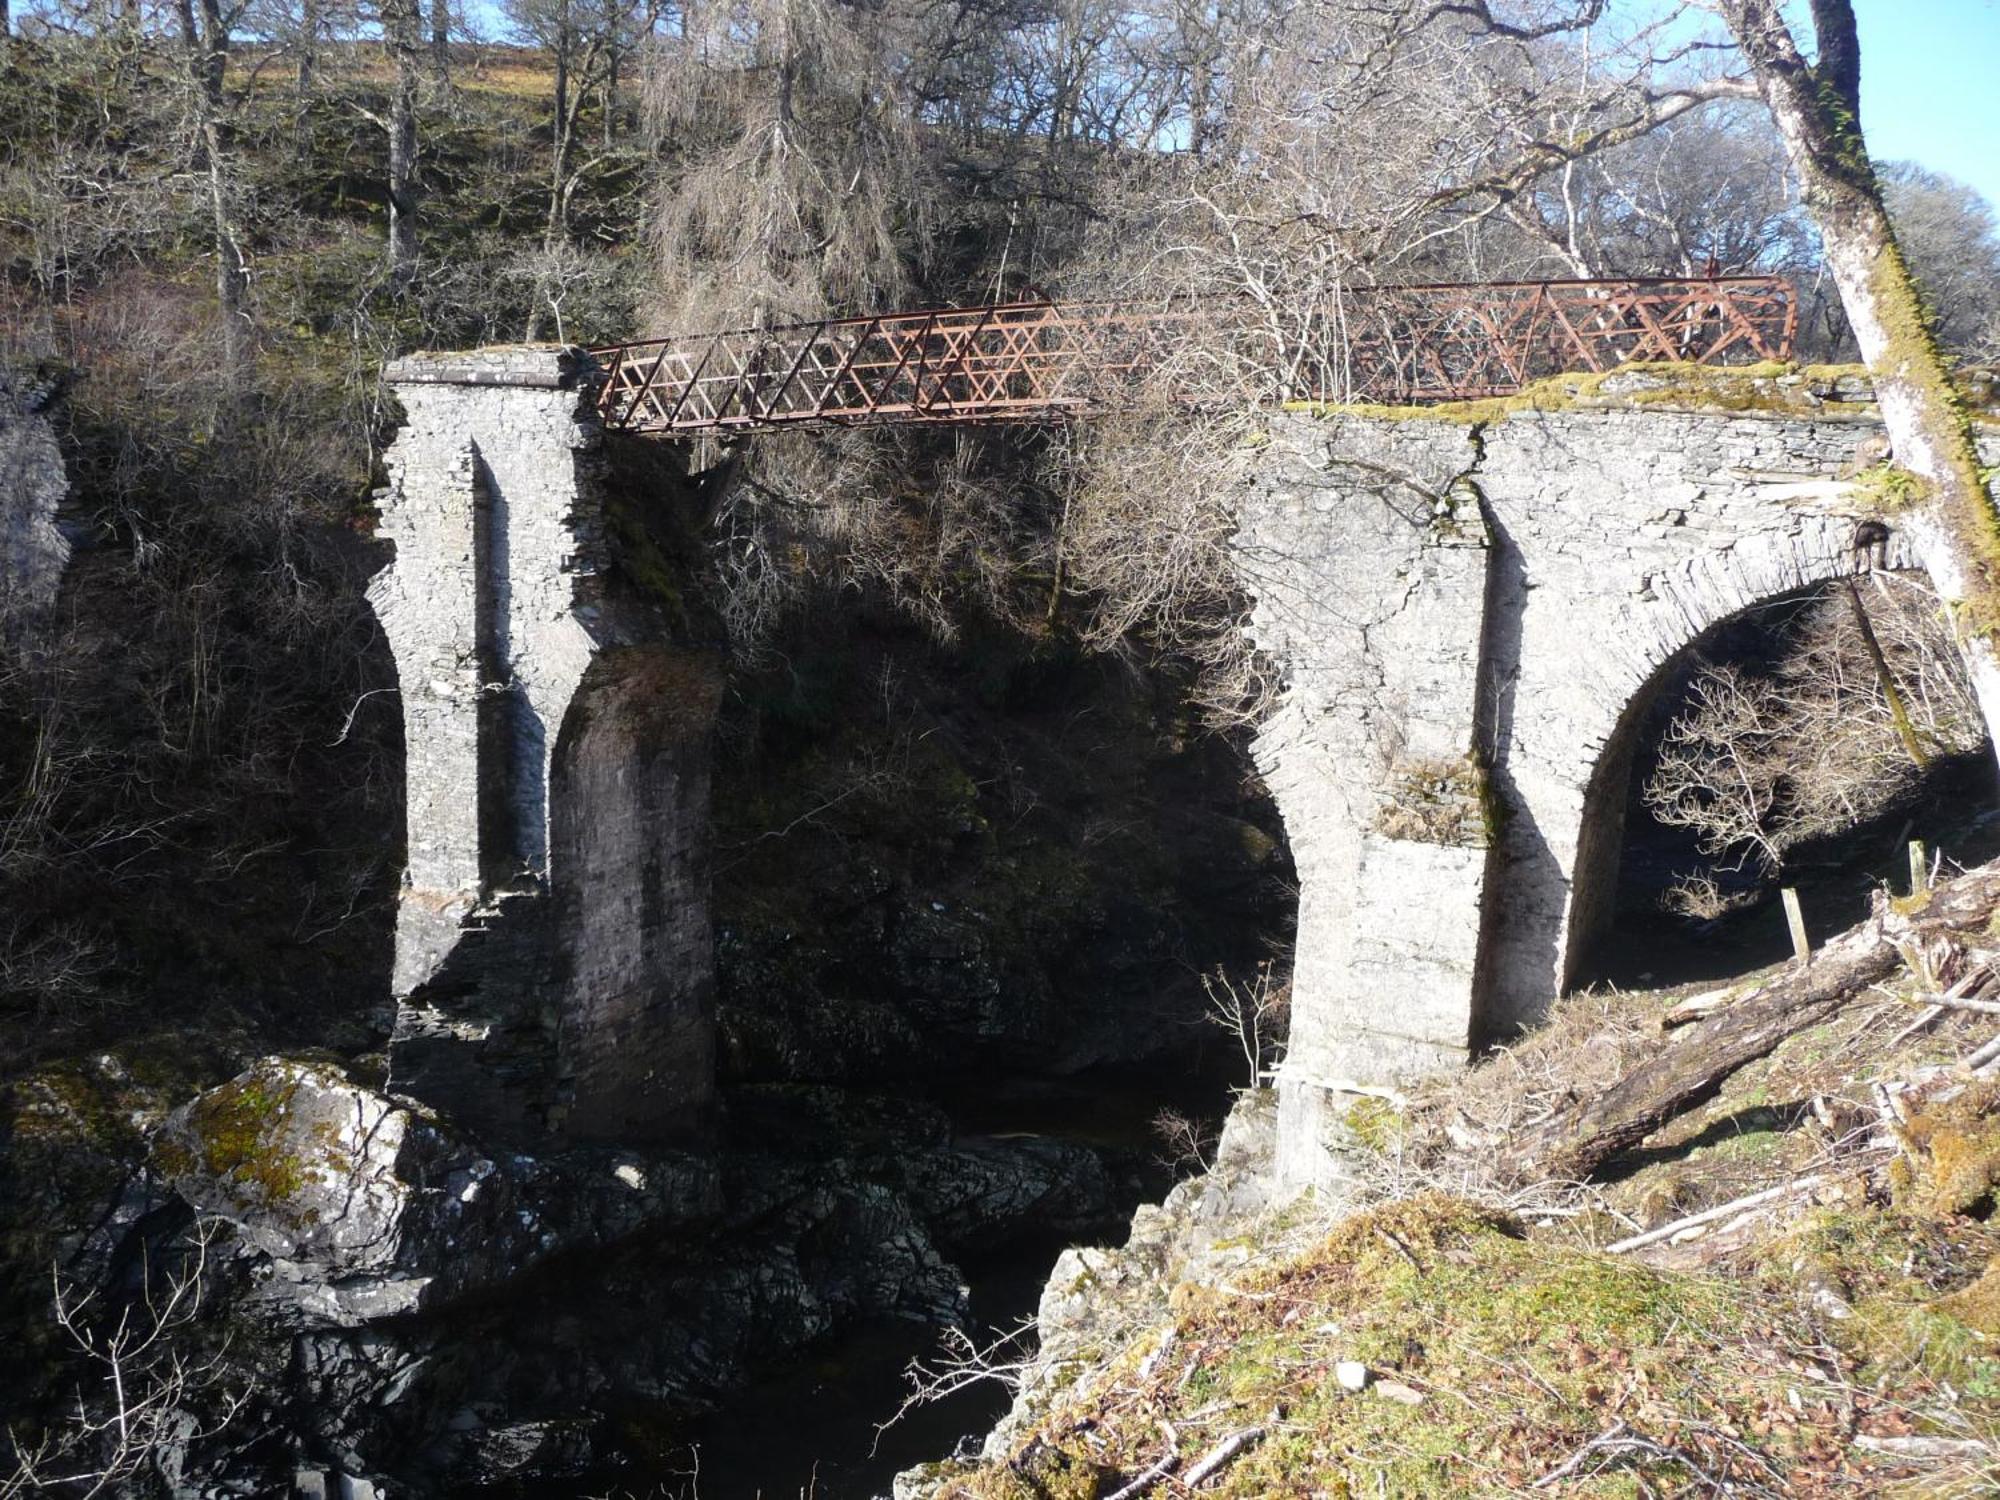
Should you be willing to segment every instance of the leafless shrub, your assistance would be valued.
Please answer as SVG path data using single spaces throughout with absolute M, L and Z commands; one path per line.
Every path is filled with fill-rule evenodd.
M 1249 1068 L 1249 1088 L 1260 1088 L 1281 1059 L 1290 1018 L 1291 984 L 1275 977 L 1273 962 L 1267 959 L 1259 963 L 1249 980 L 1234 980 L 1221 968 L 1203 977 L 1208 1021 L 1233 1036 Z
M 1776 871 L 1788 847 L 1853 826 L 1884 810 L 1922 774 L 1896 724 L 1894 706 L 1880 682 L 1843 583 L 1806 608 L 1789 628 L 1783 656 L 1770 677 L 1754 677 L 1730 665 L 1704 668 L 1691 685 L 1688 710 L 1668 725 L 1657 765 L 1642 792 L 1660 822 L 1696 831 L 1702 851 L 1718 857 L 1753 858 L 1767 871 Z M 1972 752 L 1984 741 L 1984 729 L 1960 656 L 1938 602 L 1925 585 L 1912 576 L 1876 573 L 1863 593 L 1869 619 L 1913 733 L 1928 755 Z
M 157 1283 L 149 1260 L 144 1283 L 135 1299 L 109 1306 L 97 1291 L 82 1292 L 53 1273 L 53 1317 L 92 1378 L 78 1387 L 68 1415 L 34 1438 L 8 1433 L 15 1472 L 0 1479 L 0 1500 L 49 1491 L 76 1500 L 131 1492 L 130 1485 L 150 1472 L 171 1483 L 169 1469 L 188 1445 L 221 1431 L 241 1408 L 246 1397 L 224 1389 L 227 1369 L 223 1350 L 196 1350 L 192 1334 L 201 1310 L 203 1279 L 216 1227 L 204 1223 L 191 1232 L 187 1254 Z
M 877 1426 L 877 1437 L 913 1412 L 980 1384 L 998 1383 L 1011 1395 L 1017 1393 L 1034 1360 L 1035 1320 L 1029 1319 L 983 1343 L 961 1328 L 949 1327 L 941 1332 L 938 1352 L 928 1360 L 913 1360 L 904 1373 L 911 1390 L 893 1415 Z
M 1217 1139 L 1217 1131 L 1213 1124 L 1175 1108 L 1165 1106 L 1156 1112 L 1149 1123 L 1149 1128 L 1160 1149 L 1160 1162 L 1174 1171 L 1198 1171 L 1207 1167 Z
M 1728 899 L 1711 876 L 1696 872 L 1679 877 L 1661 894 L 1660 903 L 1664 909 L 1694 921 L 1711 921 L 1721 916 L 1731 909 Z

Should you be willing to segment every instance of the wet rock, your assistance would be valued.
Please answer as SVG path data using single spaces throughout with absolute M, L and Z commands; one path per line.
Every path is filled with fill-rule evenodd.
M 971 1139 L 947 1150 L 912 1155 L 901 1166 L 900 1178 L 905 1190 L 944 1246 L 993 1249 L 1016 1237 L 1083 1233 L 1100 1226 L 1111 1211 L 1113 1187 L 1100 1155 L 1087 1147 L 1057 1139 Z
M 698 1159 L 583 1149 L 545 1158 L 487 1156 L 420 1105 L 359 1085 L 334 1065 L 271 1057 L 175 1111 L 156 1134 L 152 1158 L 159 1173 L 196 1211 L 230 1223 L 247 1251 L 265 1258 L 257 1301 L 280 1317 L 305 1326 L 347 1327 L 423 1311 L 508 1283 L 550 1257 L 605 1245 L 647 1228 L 709 1219 L 716 1208 L 714 1168 Z

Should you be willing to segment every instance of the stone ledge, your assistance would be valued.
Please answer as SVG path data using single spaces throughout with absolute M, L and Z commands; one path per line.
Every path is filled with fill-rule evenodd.
M 596 363 L 585 349 L 567 345 L 522 345 L 493 347 L 470 351 L 415 353 L 395 359 L 386 366 L 385 377 L 390 384 L 490 386 L 547 389 L 569 389 L 599 374 Z

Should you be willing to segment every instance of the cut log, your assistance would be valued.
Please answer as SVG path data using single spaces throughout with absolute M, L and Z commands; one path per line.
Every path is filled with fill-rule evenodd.
M 1670 1030 L 1706 1018 L 1739 996 L 1741 992 L 1730 987 L 1698 994 L 1679 1001 L 1661 1016 L 1661 1027 Z
M 1500 1153 L 1503 1164 L 1519 1178 L 1581 1180 L 1610 1159 L 1641 1144 L 1653 1131 L 1709 1096 L 1736 1070 L 1771 1053 L 1788 1038 L 1833 1016 L 1874 983 L 1887 977 L 1899 962 L 1897 943 L 1983 926 L 2000 898 L 2000 863 L 1985 865 L 1935 890 L 1921 912 L 1904 916 L 1879 895 L 1871 918 L 1827 943 L 1809 968 L 1785 974 L 1680 1033 L 1677 1041 L 1638 1066 L 1610 1089 L 1580 1101 L 1515 1139 Z

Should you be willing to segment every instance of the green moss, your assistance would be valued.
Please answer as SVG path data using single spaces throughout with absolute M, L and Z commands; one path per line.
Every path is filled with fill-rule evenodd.
M 1161 1421 L 1175 1423 L 1186 1451 L 1253 1422 L 1266 1434 L 1220 1475 L 1212 1492 L 1246 1499 L 1279 1495 L 1485 1495 L 1522 1489 L 1621 1418 L 1649 1432 L 1756 1431 L 1757 1413 L 1783 1405 L 1786 1377 L 1756 1352 L 1769 1344 L 1762 1311 L 1728 1282 L 1664 1274 L 1628 1261 L 1526 1240 L 1505 1217 L 1441 1195 L 1426 1195 L 1358 1215 L 1297 1261 L 1224 1287 L 1185 1287 L 1175 1293 L 1175 1353 L 1147 1378 L 1123 1360 L 1051 1412 L 1011 1461 L 956 1480 L 944 1494 L 965 1497 L 1024 1493 L 1007 1487 L 1026 1476 L 1073 1475 L 1078 1458 L 1122 1482 L 1159 1453 Z M 1333 1364 L 1351 1358 L 1419 1393 L 1414 1404 L 1343 1389 Z M 1593 1493 L 1631 1493 L 1634 1476 L 1684 1484 L 1689 1476 L 1674 1459 L 1644 1457 Z M 1071 1465 L 1041 1468 L 1047 1450 L 1069 1454 Z M 1025 1494 L 1060 1493 L 1037 1478 Z
M 209 1091 L 192 1103 L 187 1119 L 188 1145 L 169 1138 L 156 1148 L 157 1164 L 170 1176 L 184 1176 L 197 1170 L 245 1189 L 265 1207 L 274 1207 L 292 1199 L 305 1184 L 309 1163 L 285 1143 L 289 1108 L 298 1091 L 297 1080 L 259 1070 Z
M 1284 410 L 1317 417 L 1352 416 L 1394 421 L 1427 419 L 1456 423 L 1501 421 L 1514 414 L 1654 407 L 1733 411 L 1790 411 L 1806 409 L 1805 398 L 1781 381 L 1796 374 L 1790 366 L 1770 361 L 1740 366 L 1713 366 L 1672 362 L 1632 362 L 1599 372 L 1570 372 L 1538 380 L 1506 396 L 1411 406 L 1361 403 L 1288 402 Z M 1606 390 L 1607 383 L 1616 381 L 1631 388 Z
M 1891 911 L 1906 917 L 1918 915 L 1928 907 L 1932 899 L 1932 891 L 1924 890 L 1898 896 L 1893 894 L 1887 898 Z
M 1978 1222 L 1862 1207 L 1818 1214 L 1766 1251 L 1767 1272 L 1792 1284 L 1803 1282 L 1831 1289 L 1852 1307 L 1852 1316 L 1828 1323 L 1827 1332 L 1856 1360 L 1856 1383 L 1904 1388 L 1946 1384 L 1972 1403 L 2000 1402 L 2000 1349 L 1993 1337 L 2000 1329 L 2000 1278 L 1993 1270 L 1996 1231 Z M 1983 1414 L 1976 1404 L 1964 1408 L 1968 1417 L 1991 1422 L 1991 1407 Z
M 1961 625 L 1974 635 L 1992 640 L 2000 636 L 2000 516 L 1982 479 L 1965 399 L 1946 369 L 1932 323 L 1901 250 L 1893 239 L 1870 268 L 1871 288 L 1881 315 L 1886 346 L 1872 367 L 1877 380 L 1894 380 L 1908 388 L 1921 409 L 1931 413 L 1924 436 L 1945 466 L 1948 474 L 1931 478 L 1948 499 L 1939 512 L 1950 537 L 1967 563 L 1968 592 L 1956 613 Z
M 1382 1155 L 1392 1150 L 1402 1134 L 1405 1122 L 1403 1116 L 1390 1101 L 1372 1096 L 1361 1096 L 1346 1110 L 1344 1122 L 1356 1141 L 1367 1149 Z
M 642 508 L 643 502 L 625 485 L 609 485 L 604 508 L 614 541 L 614 560 L 621 574 L 645 597 L 660 607 L 675 626 L 685 624 L 686 608 L 682 590 L 682 573 L 660 544 Z
M 1912 1114 L 1906 1123 L 1904 1152 L 1891 1171 L 1898 1204 L 1935 1217 L 1964 1214 L 1990 1208 L 2000 1181 L 2000 1081 L 1988 1080 L 1969 1085 L 1960 1095 Z
M 137 1144 L 139 1138 L 129 1119 L 118 1112 L 100 1080 L 75 1063 L 49 1067 L 21 1081 L 15 1088 L 10 1116 L 14 1138 L 80 1144 L 113 1155 L 125 1154 Z
M 1929 486 L 1921 477 L 1895 464 L 1885 462 L 1864 470 L 1854 476 L 1850 482 L 1856 498 L 1878 513 L 1889 514 L 1915 506 L 1929 497 Z

